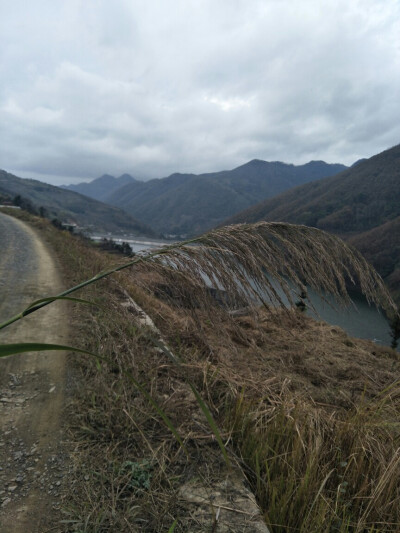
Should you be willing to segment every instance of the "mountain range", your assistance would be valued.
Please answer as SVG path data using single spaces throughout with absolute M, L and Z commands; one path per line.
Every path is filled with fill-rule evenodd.
M 101 232 L 128 232 L 135 235 L 153 237 L 157 235 L 151 228 L 140 222 L 130 215 L 115 207 L 103 203 L 83 195 L 35 180 L 20 178 L 0 169 L 0 196 L 12 199 L 20 197 L 19 201 L 33 206 L 36 211 L 43 210 L 49 218 L 57 218 L 64 222 L 72 222 L 84 227 Z
M 141 182 L 126 174 L 116 178 L 106 174 L 91 182 L 60 188 L 33 180 L 22 179 L 0 170 L 0 197 L 11 198 L 20 196 L 39 208 L 44 208 L 48 216 L 75 222 L 82 226 L 91 227 L 99 231 L 126 232 L 138 235 L 155 236 L 156 234 L 149 226 L 156 229 L 158 234 L 193 235 L 224 223 L 251 222 L 262 220 L 284 221 L 312 226 L 337 234 L 359 249 L 384 278 L 400 303 L 400 144 L 371 158 L 360 160 L 348 168 L 343 165 L 330 165 L 322 161 L 315 161 L 299 166 L 282 163 L 254 160 L 232 170 L 199 175 L 177 173 L 165 178 Z M 98 198 L 115 205 L 99 202 Z M 82 195 L 71 188 L 87 194 Z
M 228 217 L 256 203 L 261 199 L 269 198 L 297 185 L 336 174 L 348 167 L 338 164 L 328 164 L 322 161 L 312 161 L 304 165 L 297 166 L 280 162 L 268 162 L 260 160 L 253 160 L 232 170 L 198 175 L 176 173 L 164 178 L 150 180 L 146 182 L 135 180 L 130 176 L 127 184 L 115 189 L 116 183 L 120 183 L 123 176 L 117 179 L 107 175 L 87 184 L 74 185 L 68 187 L 94 197 L 101 197 L 102 201 L 112 204 L 124 210 L 163 234 L 172 234 L 180 236 L 199 234 L 219 224 Z M 107 183 L 112 189 L 107 195 L 102 188 L 100 193 L 98 188 Z
M 100 201 L 107 202 L 107 197 L 117 190 L 126 185 L 136 181 L 130 174 L 124 174 L 117 178 L 108 174 L 105 174 L 100 177 L 89 182 L 83 182 L 78 184 L 62 185 L 61 187 L 68 190 L 74 191 Z
M 400 144 L 366 160 L 362 160 L 357 164 L 335 176 L 323 179 L 297 187 L 275 197 L 264 201 L 228 219 L 225 223 L 256 222 L 261 220 L 274 221 L 282 221 L 313 226 L 337 234 L 359 249 L 377 269 L 387 282 L 396 298 L 400 301 Z

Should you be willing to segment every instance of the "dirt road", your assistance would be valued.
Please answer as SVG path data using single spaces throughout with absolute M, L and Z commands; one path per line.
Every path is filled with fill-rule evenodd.
M 0 533 L 41 533 L 58 530 L 56 523 L 59 496 L 65 482 L 64 477 L 66 467 L 62 449 L 63 433 L 61 421 L 64 403 L 66 376 L 65 354 L 59 352 L 46 352 L 37 354 L 17 355 L 0 361 Z M 44 296 L 54 295 L 62 289 L 56 267 L 48 249 L 33 230 L 21 221 L 0 213 L 0 323 L 19 312 L 32 301 Z M 25 342 L 47 342 L 63 344 L 68 343 L 68 333 L 65 315 L 65 304 L 60 302 L 48 306 L 0 332 L 0 343 Z

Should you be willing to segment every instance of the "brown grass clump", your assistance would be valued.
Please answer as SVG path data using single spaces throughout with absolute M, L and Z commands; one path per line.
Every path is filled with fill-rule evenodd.
M 227 316 L 216 304 L 212 313 L 193 307 L 178 298 L 175 306 L 170 305 L 138 290 L 138 274 L 134 274 L 134 283 L 129 284 L 130 275 L 123 282 L 150 312 L 170 344 L 184 357 L 187 369 L 218 417 L 232 451 L 246 473 L 261 506 L 271 531 L 391 531 L 397 531 L 400 523 L 400 509 L 397 479 L 400 473 L 400 464 L 398 459 L 400 372 L 398 357 L 393 350 L 376 346 L 371 342 L 352 339 L 340 329 L 311 319 L 296 311 L 258 310 L 257 315 Z M 145 276 L 147 287 L 164 285 L 159 272 L 153 279 L 148 269 Z

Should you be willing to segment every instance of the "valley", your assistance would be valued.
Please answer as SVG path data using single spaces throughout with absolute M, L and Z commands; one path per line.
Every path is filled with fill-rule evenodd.
M 400 533 L 400 0 L 198 1 L 0 1 L 0 450 L 0 533 Z
M 108 233 L 131 235 L 159 240 L 162 235 L 176 240 L 201 233 L 219 225 L 262 220 L 284 221 L 312 226 L 337 234 L 360 250 L 386 280 L 396 300 L 400 303 L 400 191 L 399 183 L 400 147 L 396 146 L 369 159 L 360 160 L 350 168 L 340 165 L 330 165 L 318 160 L 299 166 L 255 160 L 233 170 L 200 175 L 176 173 L 166 178 L 141 182 L 127 173 L 117 178 L 107 174 L 91 182 L 57 188 L 32 180 L 22 180 L 3 171 L 0 175 L 0 193 L 11 201 L 18 195 L 38 212 L 42 209 L 47 218 L 55 217 L 75 223 L 87 234 Z
M 73 329 L 73 347 L 90 351 L 98 358 L 78 359 L 71 370 L 77 378 L 72 406 L 63 421 L 74 443 L 73 464 L 66 463 L 61 449 L 39 434 L 29 451 L 25 441 L 22 411 L 3 416 L 7 437 L 1 450 L 12 458 L 11 445 L 20 453 L 3 476 L 11 492 L 2 498 L 4 524 L 25 527 L 26 521 L 50 524 L 59 522 L 58 508 L 63 507 L 62 533 L 72 533 L 89 525 L 93 530 L 128 531 L 133 524 L 138 531 L 157 533 L 179 523 L 180 531 L 202 531 L 213 523 L 229 531 L 274 533 L 277 522 L 318 531 L 320 512 L 333 531 L 336 521 L 335 505 L 342 515 L 364 527 L 359 501 L 369 501 L 368 518 L 372 523 L 394 520 L 399 510 L 390 496 L 398 468 L 385 478 L 392 456 L 393 430 L 389 423 L 396 407 L 390 395 L 381 399 L 399 372 L 398 354 L 393 349 L 386 317 L 357 294 L 349 293 L 359 310 L 331 309 L 320 297 L 345 301 L 350 274 L 369 299 L 394 314 L 393 304 L 381 281 L 365 262 L 331 234 L 337 234 L 359 249 L 381 272 L 395 300 L 398 296 L 399 248 L 398 162 L 400 151 L 397 147 L 327 178 L 310 180 L 236 214 L 228 223 L 199 237 L 195 246 L 162 252 L 160 260 L 141 255 L 144 248 L 154 251 L 165 242 L 159 235 L 164 234 L 122 211 L 78 193 L 0 173 L 1 201 L 13 203 L 19 195 L 20 208 L 3 211 L 31 226 L 44 238 L 66 286 L 76 285 L 106 271 L 113 274 L 80 290 L 77 296 L 94 301 L 95 306 L 68 303 L 68 327 Z M 167 230 L 192 231 L 225 215 L 217 188 L 231 191 L 241 183 L 241 197 L 252 197 L 247 188 L 260 192 L 259 178 L 251 174 L 272 164 L 254 161 L 238 171 L 239 178 L 222 179 L 174 175 L 148 187 L 165 187 L 165 196 L 154 193 L 154 228 L 163 228 L 163 216 L 172 219 Z M 26 416 L 36 421 L 27 402 L 38 393 L 40 398 L 64 393 L 65 374 L 42 368 L 50 359 L 42 355 L 3 359 L 7 376 L 16 376 L 18 384 L 7 383 L 5 409 L 22 398 Z M 129 258 L 97 248 L 89 240 L 49 223 L 53 216 L 85 224 L 85 234 L 128 243 L 136 254 Z M 34 334 L 47 341 L 46 329 L 38 311 L 18 325 L 16 340 L 25 340 Z M 353 507 L 335 498 L 342 474 L 330 474 L 346 459 L 346 479 L 352 480 L 348 495 Z M 172 221 L 177 200 L 193 215 L 187 226 Z M 1 257 L 4 285 L 13 286 L 6 274 L 17 261 L 8 249 Z M 30 468 L 39 441 L 47 445 L 37 458 L 36 478 L 20 475 L 21 468 Z M 299 473 L 313 472 L 306 499 L 297 490 Z M 128 183 L 109 193 L 127 199 L 138 182 L 125 177 Z M 45 316 L 52 333 L 62 334 L 57 312 Z M 361 482 L 364 471 L 382 488 L 382 498 L 375 498 L 372 485 Z M 60 411 L 49 416 L 55 436 L 61 433 Z M 119 181 L 101 178 L 101 199 Z M 41 511 L 47 481 L 54 509 Z M 38 374 L 45 376 L 43 388 L 23 389 Z M 289 492 L 297 511 L 282 517 Z M 314 499 L 319 513 L 308 513 L 308 500 Z M 380 425 L 371 439 L 371 420 Z M 7 329 L 1 332 L 3 342 L 11 342 Z M 185 204 L 186 187 L 192 187 L 192 195 Z M 38 317 L 34 333 L 27 322 Z M 377 446 L 380 455 L 362 451 Z M 53 413 L 43 402 L 41 413 Z M 258 467 L 260 456 L 269 470 Z M 68 467 L 68 487 L 62 483 Z M 266 487 L 273 487 L 274 497 L 270 498 Z M 57 411 L 63 400 L 51 404 Z M 322 446 L 325 454 L 315 461 Z M 302 445 L 309 441 L 309 455 Z M 203 283 L 212 279 L 211 289 Z
M 89 184 L 72 185 L 68 188 L 95 198 L 100 196 L 102 201 L 119 207 L 155 229 L 159 233 L 183 238 L 190 235 L 199 234 L 216 226 L 228 217 L 257 202 L 262 198 L 268 198 L 297 185 L 335 174 L 347 167 L 339 164 L 328 164 L 322 161 L 312 161 L 304 165 L 297 166 L 280 162 L 270 162 L 259 160 L 254 160 L 229 171 L 216 172 L 199 175 L 175 173 L 168 177 L 146 181 L 129 180 L 126 174 L 117 179 L 110 176 L 104 176 L 93 181 Z M 128 179 L 128 183 L 116 188 L 116 183 L 120 183 Z M 106 182 L 108 189 L 106 193 Z

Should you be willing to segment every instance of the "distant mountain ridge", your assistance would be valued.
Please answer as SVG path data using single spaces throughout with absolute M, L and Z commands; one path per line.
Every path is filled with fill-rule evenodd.
M 361 250 L 387 281 L 399 302 L 400 299 L 400 144 L 392 148 L 359 163 L 335 176 L 323 179 L 297 187 L 278 196 L 255 205 L 225 221 L 226 223 L 255 222 L 262 220 L 273 221 L 283 221 L 317 227 L 339 235 Z
M 123 186 L 136 181 L 135 178 L 128 174 L 124 174 L 117 178 L 108 174 L 105 174 L 100 177 L 90 182 L 83 182 L 78 184 L 62 185 L 61 187 L 90 197 L 100 201 L 105 201 L 105 198 L 110 194 Z
M 97 231 L 116 232 L 128 232 L 133 235 L 151 237 L 158 236 L 150 227 L 140 222 L 130 215 L 115 207 L 105 204 L 81 194 L 35 180 L 20 178 L 0 169 L 0 195 L 10 198 L 19 196 L 28 201 L 39 210 L 41 206 L 50 218 L 57 218 L 66 222 L 74 222 L 80 225 Z
M 146 182 L 135 181 L 102 196 L 102 200 L 123 209 L 151 226 L 161 233 L 167 234 L 188 235 L 198 234 L 214 227 L 230 216 L 256 203 L 261 199 L 267 198 L 300 184 L 336 174 L 348 167 L 340 164 L 328 164 L 322 161 L 312 161 L 304 165 L 297 166 L 280 162 L 268 162 L 260 160 L 253 160 L 232 170 L 197 175 L 175 173 L 166 178 L 154 179 Z

